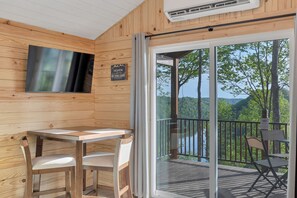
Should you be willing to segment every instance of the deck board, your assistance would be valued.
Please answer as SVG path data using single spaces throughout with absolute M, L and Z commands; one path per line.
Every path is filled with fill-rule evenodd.
M 158 190 L 164 191 L 188 197 L 209 197 L 209 186 L 208 167 L 206 163 L 196 162 L 185 160 L 178 160 L 164 161 L 158 160 L 157 167 L 157 180 Z M 253 189 L 251 192 L 247 193 L 249 188 L 258 175 L 255 169 L 242 168 L 219 165 L 219 198 L 230 198 L 237 197 L 242 198 L 249 197 L 258 198 L 266 196 L 263 192 L 268 192 L 272 186 L 263 180 L 257 186 L 257 190 Z M 278 189 L 273 191 L 270 197 L 281 198 L 286 197 L 286 191 Z

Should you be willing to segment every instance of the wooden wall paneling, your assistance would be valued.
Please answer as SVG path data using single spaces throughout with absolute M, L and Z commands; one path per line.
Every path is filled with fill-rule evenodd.
M 78 37 L 52 31 L 44 30 L 44 29 L 32 26 L 25 25 L 20 23 L 8 21 L 9 20 L 5 20 L 0 23 L 0 34 L 14 38 L 18 38 L 18 39 L 30 41 L 30 42 L 35 41 L 44 45 L 45 44 L 49 44 L 67 48 L 70 49 L 77 49 L 81 51 L 88 51 L 93 52 L 94 46 L 93 41 L 88 39 L 80 38 Z
M 104 103 L 100 104 L 97 104 L 95 109 L 96 111 L 109 112 L 119 112 L 117 111 L 128 112 L 130 109 L 130 105 L 126 103 L 115 103 L 117 104 L 111 103 Z
M 110 120 L 102 119 L 100 120 L 96 120 L 95 123 L 96 125 L 101 126 L 106 128 L 110 128 L 112 126 L 115 128 L 130 128 L 130 121 L 128 120 Z M 98 149 L 100 149 L 101 150 L 99 146 Z M 115 145 L 114 143 L 113 146 Z
M 25 93 L 25 87 L 26 67 L 29 45 L 35 45 L 90 53 L 94 53 L 94 41 L 43 29 L 9 21 L 4 19 L 0 19 L 0 185 L 1 197 L 22 198 L 23 194 L 25 182 L 25 171 L 24 160 L 19 145 L 19 139 L 29 130 L 56 127 L 67 127 L 81 125 L 95 125 L 94 105 L 95 91 L 91 94 L 62 93 Z M 63 153 L 74 153 L 73 145 L 62 143 L 56 143 L 45 141 L 44 150 L 44 154 Z M 62 182 L 64 177 L 59 177 L 50 175 L 43 177 L 44 182 L 41 188 L 50 187 L 55 187 Z M 34 156 L 35 140 L 33 137 L 29 137 L 33 157 Z
M 128 39 L 122 40 L 118 40 L 114 42 L 98 43 L 96 43 L 96 48 L 95 53 L 108 52 L 113 51 L 126 49 L 130 49 L 132 48 L 132 44 L 131 37 Z M 95 61 L 97 61 L 99 60 L 97 57 Z
M 21 60 L 13 58 L 1 57 L 0 58 L 0 68 L 3 69 L 8 69 L 16 71 L 25 71 L 25 68 L 26 60 Z
M 134 26 L 134 15 L 132 11 L 126 18 L 125 16 L 126 20 L 124 26 L 124 30 L 123 34 L 126 35 L 132 35 L 133 33 L 133 28 L 130 28 Z
M 99 103 L 122 103 L 120 102 L 128 104 L 130 101 L 130 94 L 123 94 L 111 95 L 99 94 L 94 97 L 96 97 L 95 101 L 96 105 Z
M 273 10 L 273 4 L 276 4 L 272 1 L 274 0 L 270 0 L 266 2 L 264 8 L 265 6 L 265 12 L 268 12 Z
M 148 32 L 153 33 L 155 33 L 157 29 L 156 26 L 157 25 L 156 22 L 158 14 L 157 16 L 156 11 L 157 13 L 156 6 L 156 1 L 148 1 L 148 24 L 149 24 L 148 28 Z
M 130 115 L 126 113 L 128 112 L 123 111 L 119 111 L 113 112 L 109 111 L 105 112 L 103 111 L 99 111 L 101 112 L 96 112 L 95 114 L 95 118 L 98 120 L 102 119 L 105 120 L 114 120 L 114 121 L 118 120 L 122 121 L 120 120 L 130 120 Z M 116 113 L 116 118 L 115 116 Z
M 191 33 L 177 34 L 176 35 L 152 38 L 150 44 L 150 46 L 156 46 L 182 42 L 187 42 L 203 40 L 212 39 L 223 37 L 227 37 L 236 36 L 247 34 L 252 34 L 258 32 L 265 32 L 281 30 L 293 28 L 293 18 L 291 18 L 287 20 L 277 20 L 264 23 L 256 23 L 253 25 L 239 25 L 231 27 L 225 28 L 216 28 L 216 30 L 212 32 L 208 32 L 207 30 L 200 30 L 195 33 Z
M 136 32 L 142 32 L 142 25 L 141 20 L 142 22 L 141 17 L 141 10 L 139 6 L 138 9 L 134 9 L 132 12 L 132 15 L 134 19 L 133 28 L 131 28 L 133 31 L 133 35 Z M 135 16 L 139 16 L 140 17 L 135 17 Z
M 164 13 L 163 12 L 164 8 L 163 3 L 162 1 L 156 1 L 156 5 L 154 6 L 156 6 L 155 10 L 156 20 L 155 18 L 156 22 L 156 32 L 161 32 L 163 30 L 164 24 L 164 20 L 166 17 Z
M 279 3 L 278 8 L 279 6 L 279 10 L 286 10 L 288 7 L 289 5 L 290 7 L 289 3 L 290 5 L 290 1 L 288 0 L 281 0 L 277 3 Z
M 17 79 L 24 80 L 26 75 L 26 72 L 21 70 L 5 69 L 0 69 L 0 79 L 7 80 L 13 80 Z
M 277 0 L 273 0 L 273 4 L 271 12 L 272 11 L 278 11 L 279 4 L 277 3 L 280 1 Z
M 71 120 L 88 119 L 92 119 L 93 115 L 93 111 L 70 111 L 72 112 L 64 111 L 58 111 L 56 112 L 19 112 L 15 113 L 16 112 L 8 113 L 1 113 L 0 116 L 0 122 L 3 124 L 12 124 L 20 122 L 24 123 L 45 122 L 43 121 L 54 120 Z M 46 113 L 46 117 L 45 114 L 45 113 Z
M 150 28 L 149 19 L 151 17 L 150 14 L 151 9 L 150 11 L 149 9 L 149 1 L 145 1 L 140 7 L 141 8 L 137 8 L 135 9 L 140 9 L 141 11 L 141 22 L 142 26 L 141 28 L 141 32 L 149 32 Z M 136 18 L 140 16 L 134 16 Z M 135 33 L 137 33 L 136 31 Z
M 110 83 L 110 76 L 106 77 L 99 77 L 94 79 L 94 81 L 97 85 L 96 84 L 96 89 L 98 93 L 98 94 L 95 95 L 97 96 L 101 95 L 100 92 L 100 87 L 105 86 L 105 87 L 108 86 L 117 86 L 118 84 L 119 83 L 115 81 L 111 81 Z M 127 81 L 123 82 L 121 82 L 121 86 L 130 86 L 130 83 Z M 130 77 L 132 76 L 128 76 L 128 80 Z
M 116 84 L 116 85 L 105 86 L 101 86 L 96 89 L 97 90 L 101 92 L 105 92 L 104 93 L 109 95 L 124 94 L 130 94 L 130 86 L 124 85 L 120 85 Z
M 289 8 L 293 7 L 292 4 L 292 0 L 289 0 L 287 3 L 287 7 L 285 8 Z
M 130 58 L 132 57 L 132 53 L 131 48 L 129 48 L 127 49 L 114 51 L 110 51 L 106 52 L 96 53 L 96 56 L 97 60 L 104 61 L 112 61 L 121 59 Z M 1 58 L 0 60 L 1 62 Z M 100 63 L 99 61 L 98 63 Z
M 23 112 L 21 113 L 32 112 L 58 112 L 65 111 L 70 112 L 74 110 L 77 111 L 85 111 L 90 112 L 94 110 L 89 101 L 83 101 L 85 100 L 79 101 L 61 101 L 57 100 L 47 101 L 43 101 L 35 100 L 33 105 L 31 101 L 25 101 L 27 100 L 21 101 L 0 100 L 0 112 L 7 113 L 18 113 Z
M 34 130 L 46 128 L 51 128 L 56 127 L 54 128 L 66 127 L 77 126 L 78 121 L 80 125 L 85 126 L 92 126 L 95 120 L 91 119 L 87 119 L 71 120 L 64 119 L 66 120 L 51 120 L 42 122 L 28 123 L 22 123 L 20 122 L 12 124 L 1 124 L 0 127 L 1 138 L 6 137 L 6 138 L 10 138 L 18 143 L 20 137 L 25 134 L 26 131 L 30 130 Z
M 27 49 L 15 48 L 13 47 L 1 46 L 0 52 L 0 56 L 2 57 L 13 58 L 24 60 L 28 59 L 27 58 Z

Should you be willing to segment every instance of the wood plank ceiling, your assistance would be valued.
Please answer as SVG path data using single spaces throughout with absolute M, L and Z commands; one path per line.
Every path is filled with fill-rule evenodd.
M 60 32 L 90 39 L 95 39 L 144 1 L 145 0 L 41 0 L 0 0 L 0 18 L 11 20 Z

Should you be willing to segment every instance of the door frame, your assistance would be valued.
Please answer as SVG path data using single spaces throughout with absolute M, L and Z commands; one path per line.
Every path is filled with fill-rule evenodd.
M 210 172 L 209 176 L 210 190 L 210 198 L 214 198 L 218 197 L 218 171 L 217 152 L 218 150 L 217 143 L 217 88 L 216 47 L 226 45 L 272 40 L 289 38 L 290 58 L 290 132 L 290 140 L 297 140 L 296 139 L 296 133 L 291 132 L 296 131 L 297 125 L 296 126 L 297 118 L 297 102 L 294 102 L 293 98 L 297 98 L 297 82 L 294 78 L 297 74 L 297 69 L 294 69 L 294 57 L 295 47 L 294 30 L 290 29 L 277 31 L 251 34 L 206 40 L 202 41 L 187 42 L 175 44 L 166 45 L 151 47 L 150 50 L 150 55 L 149 86 L 150 90 L 149 100 L 151 112 L 150 117 L 151 134 L 150 135 L 150 151 L 151 149 L 150 158 L 150 192 L 152 197 L 166 197 L 166 192 L 158 191 L 156 189 L 156 112 L 156 55 L 160 53 L 182 51 L 189 50 L 210 48 L 210 70 L 209 74 L 210 78 L 210 131 L 215 131 L 215 133 L 210 133 L 210 142 L 215 143 L 213 147 L 210 147 Z M 290 150 L 289 171 L 289 182 L 287 194 L 287 197 L 294 194 L 295 188 L 294 177 L 290 176 L 291 175 L 295 175 L 296 141 L 291 141 Z

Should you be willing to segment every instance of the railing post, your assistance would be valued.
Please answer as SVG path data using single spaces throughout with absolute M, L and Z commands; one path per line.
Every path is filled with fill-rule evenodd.
M 280 146 L 280 142 L 276 141 L 273 141 L 273 153 L 280 153 L 281 149 Z M 276 130 L 282 129 L 281 128 L 279 123 L 274 123 L 273 125 L 273 129 Z
M 177 131 L 178 133 L 177 129 L 178 131 L 177 124 L 177 119 L 172 119 L 172 121 L 170 125 L 170 158 L 173 159 L 177 159 L 178 157 L 178 136 Z
M 261 131 L 266 130 L 270 129 L 269 128 L 269 124 L 268 111 L 267 109 L 263 109 L 262 112 L 262 117 L 260 125 L 260 134 L 261 132 Z M 269 150 L 269 146 L 268 141 L 264 141 L 264 144 L 267 149 L 267 153 Z M 264 159 L 265 155 L 264 157 L 264 153 L 262 150 L 262 159 Z
M 173 65 L 171 69 L 171 117 L 172 121 L 170 127 L 170 158 L 173 159 L 177 159 L 178 151 L 178 136 L 177 132 L 178 128 L 177 124 L 178 106 L 178 60 L 177 58 L 173 58 Z
M 202 127 L 202 123 L 200 123 L 204 121 L 198 120 L 197 123 L 197 143 L 198 143 L 197 147 L 198 151 L 197 150 L 198 159 L 199 163 L 201 161 L 202 151 L 203 148 L 202 143 L 202 134 L 203 136 L 202 129 L 203 131 Z

